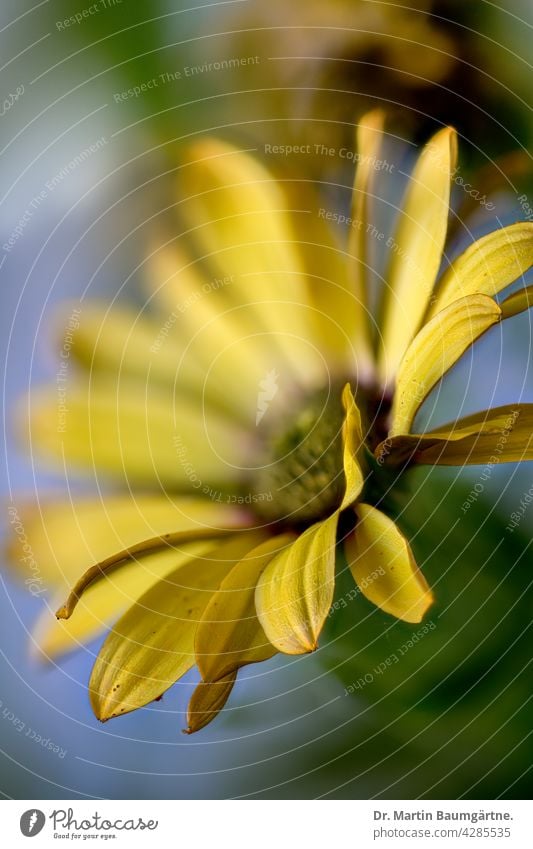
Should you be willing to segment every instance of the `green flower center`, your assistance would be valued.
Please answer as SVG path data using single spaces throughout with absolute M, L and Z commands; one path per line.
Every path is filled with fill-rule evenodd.
M 265 440 L 265 463 L 254 477 L 254 489 L 268 496 L 254 506 L 260 518 L 288 525 L 306 525 L 326 517 L 339 507 L 345 492 L 342 432 L 344 413 L 341 400 L 343 382 L 319 391 L 306 398 L 297 415 L 285 431 L 277 422 Z M 379 398 L 370 391 L 359 389 L 356 399 L 362 414 L 367 447 L 371 450 L 386 436 L 386 419 L 391 405 L 387 399 Z M 368 458 L 363 471 L 368 480 L 364 490 L 374 501 L 374 490 L 382 473 L 368 451 L 362 451 L 358 458 L 362 462 L 361 453 Z
M 280 433 L 279 427 L 271 432 L 266 440 L 265 451 L 266 460 L 262 469 L 257 473 L 256 484 L 258 490 L 269 494 L 269 499 L 257 505 L 257 511 L 262 518 L 290 524 L 310 523 L 329 514 L 338 507 L 342 499 L 345 486 L 342 455 L 342 425 L 344 416 L 339 388 L 336 386 L 316 393 L 307 400 L 288 429 Z

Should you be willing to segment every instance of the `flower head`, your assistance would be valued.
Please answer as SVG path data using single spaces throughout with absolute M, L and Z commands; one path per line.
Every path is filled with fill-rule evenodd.
M 315 650 L 333 599 L 337 550 L 341 549 L 363 595 L 384 611 L 408 622 L 420 622 L 434 599 L 407 540 L 386 512 L 388 492 L 406 484 L 404 472 L 415 464 L 457 465 L 533 459 L 533 405 L 519 404 L 483 411 L 420 434 L 415 426 L 417 412 L 432 390 L 479 337 L 532 304 L 527 286 L 497 302 L 495 298 L 533 264 L 533 224 L 520 222 L 480 238 L 441 272 L 457 143 L 454 129 L 439 130 L 422 151 L 412 171 L 393 236 L 383 239 L 372 223 L 372 201 L 383 131 L 383 114 L 372 111 L 357 126 L 358 158 L 347 246 L 338 246 L 329 229 L 335 215 L 315 206 L 307 184 L 278 181 L 251 155 L 212 139 L 198 142 L 182 169 L 179 209 L 185 231 L 153 246 L 146 261 L 150 303 L 160 310 L 160 321 L 95 303 L 83 304 L 72 350 L 86 374 L 66 389 L 62 413 L 46 391 L 32 395 L 29 430 L 33 447 L 118 482 L 119 491 L 101 498 L 49 503 L 21 511 L 24 530 L 48 583 L 58 586 L 59 624 L 43 614 L 35 636 L 45 654 L 59 654 L 112 625 L 94 665 L 90 686 L 93 709 L 102 721 L 143 706 L 158 698 L 196 663 L 202 679 L 190 700 L 189 731 L 203 727 L 224 707 L 240 668 L 280 653 L 296 655 Z M 382 303 L 377 311 L 372 307 L 371 271 L 375 246 L 388 254 Z

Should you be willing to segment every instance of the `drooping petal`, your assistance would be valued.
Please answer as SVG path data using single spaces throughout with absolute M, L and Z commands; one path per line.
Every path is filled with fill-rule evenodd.
M 191 232 L 209 262 L 221 275 L 233 277 L 231 292 L 238 305 L 249 305 L 254 309 L 257 322 L 257 332 L 268 332 L 272 347 L 278 347 L 284 354 L 290 367 L 306 385 L 316 374 L 318 362 L 308 343 L 311 339 L 308 292 L 304 272 L 291 225 L 286 195 L 280 185 L 264 167 L 253 157 L 219 140 L 201 140 L 191 148 L 189 162 L 183 169 L 181 182 L 187 196 L 180 204 L 183 215 L 191 225 Z
M 222 536 L 221 532 L 212 529 L 202 531 L 201 535 L 196 531 L 187 530 L 173 531 L 173 532 L 147 539 L 128 548 L 117 552 L 102 561 L 93 565 L 78 579 L 66 600 L 57 611 L 56 615 L 58 619 L 68 619 L 73 613 L 80 599 L 87 589 L 103 580 L 108 573 L 120 566 L 124 566 L 132 560 L 154 553 L 171 549 L 175 546 L 182 546 L 186 543 L 197 540 L 213 539 Z M 233 533 L 229 529 L 226 534 Z
M 198 543 L 185 544 L 180 550 L 169 549 L 145 556 L 138 561 L 127 563 L 119 570 L 106 574 L 105 579 L 90 586 L 77 606 L 75 614 L 69 620 L 58 620 L 52 611 L 65 601 L 64 593 L 56 594 L 37 620 L 32 633 L 34 653 L 40 660 L 54 658 L 79 648 L 99 635 L 111 625 L 152 586 L 182 563 L 197 557 L 203 557 L 212 550 L 215 543 L 211 540 Z
M 10 529 L 6 549 L 6 562 L 15 569 L 19 577 L 31 577 L 38 569 L 38 574 L 47 590 L 70 587 L 94 564 L 103 561 L 120 551 L 131 548 L 147 539 L 183 531 L 201 539 L 203 534 L 221 536 L 225 530 L 243 528 L 250 524 L 251 519 L 244 510 L 207 499 L 186 497 L 174 499 L 161 495 L 106 494 L 100 498 L 52 499 L 41 502 L 27 501 L 12 504 L 9 509 Z
M 355 508 L 358 520 L 355 530 L 344 542 L 346 558 L 357 585 L 365 597 L 386 612 L 407 622 L 416 623 L 421 621 L 433 600 L 433 595 L 425 579 L 417 566 L 409 544 L 392 520 L 376 508 L 366 504 L 358 504 Z
M 194 641 L 197 625 L 210 598 L 218 588 L 222 579 L 254 542 L 246 535 L 220 545 L 213 558 L 192 560 L 180 566 L 144 594 L 116 624 L 104 643 L 94 665 L 89 685 L 92 706 L 96 716 L 103 721 L 139 708 L 156 699 L 194 665 Z
M 408 462 L 419 464 L 444 465 L 457 465 L 498 464 L 504 462 L 519 462 L 533 459 L 533 404 L 514 404 L 483 411 L 447 424 L 424 434 L 414 435 L 400 435 L 387 440 L 377 448 L 378 461 L 390 465 L 402 465 Z
M 257 587 L 255 599 L 258 618 L 270 642 L 280 651 L 287 654 L 302 654 L 316 649 L 319 635 L 332 603 L 334 589 L 335 549 L 338 512 L 327 519 L 308 528 L 295 542 L 274 558 L 260 577 Z
M 220 414 L 212 410 L 202 412 L 197 403 L 187 398 L 178 401 L 156 387 L 127 380 L 118 382 L 100 377 L 86 383 L 78 380 L 58 402 L 55 386 L 32 391 L 20 430 L 28 429 L 31 449 L 49 460 L 70 464 L 76 469 L 93 469 L 96 475 L 107 474 L 128 482 L 156 486 L 158 482 L 193 493 L 208 483 L 213 485 L 238 479 L 241 462 L 245 462 L 250 445 L 245 432 Z M 24 423 L 29 413 L 29 425 Z
M 187 725 L 186 733 L 190 734 L 199 731 L 211 722 L 218 715 L 225 705 L 233 688 L 238 673 L 235 671 L 214 682 L 200 682 L 195 689 L 190 699 L 187 714 Z
M 515 292 L 502 301 L 500 305 L 502 312 L 502 319 L 510 318 L 533 307 L 533 286 L 527 286 Z
M 204 681 L 215 681 L 224 677 L 246 664 L 263 661 L 277 653 L 277 649 L 269 642 L 257 617 L 255 606 L 255 592 L 258 581 L 263 571 L 273 558 L 295 539 L 295 534 L 287 533 L 271 539 L 251 551 L 236 565 L 222 582 L 219 590 L 214 594 L 206 608 L 196 634 L 196 661 Z
M 475 294 L 496 295 L 529 269 L 533 263 L 533 222 L 520 222 L 491 233 L 475 242 L 453 262 L 443 275 L 438 284 L 435 298 L 428 311 L 428 320 L 458 298 Z
M 437 383 L 476 339 L 501 319 L 501 310 L 494 300 L 484 295 L 472 295 L 454 302 L 440 312 L 422 328 L 409 347 L 402 362 L 398 373 L 391 417 L 391 426 L 389 436 L 408 433 L 416 413 L 423 401 Z
M 385 294 L 384 313 L 379 369 L 383 385 L 390 385 L 408 347 L 419 328 L 430 299 L 441 261 L 445 242 L 449 209 L 451 175 L 455 167 L 457 143 L 455 131 L 450 127 L 436 133 L 423 150 L 413 170 L 390 251 L 391 258 L 386 280 L 388 288 Z
M 364 484 L 364 478 L 361 468 L 357 459 L 357 455 L 363 443 L 361 417 L 349 384 L 345 384 L 342 395 L 342 401 L 345 412 L 342 435 L 343 439 L 343 464 L 346 483 L 345 494 L 340 509 L 344 509 L 354 502 L 361 492 Z

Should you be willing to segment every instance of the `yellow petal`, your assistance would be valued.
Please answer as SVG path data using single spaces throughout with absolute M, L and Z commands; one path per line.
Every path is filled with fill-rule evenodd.
M 216 538 L 221 536 L 221 532 L 213 529 L 206 529 L 199 533 L 195 530 L 186 529 L 150 538 L 117 552 L 92 566 L 78 579 L 65 602 L 60 607 L 56 613 L 57 619 L 68 619 L 73 613 L 81 597 L 89 587 L 101 581 L 111 571 L 119 566 L 123 566 L 132 560 L 157 552 L 172 549 L 176 546 L 181 546 L 190 541 Z M 233 533 L 229 529 L 226 534 Z
M 367 226 L 370 222 L 369 210 L 377 159 L 381 142 L 384 116 L 381 111 L 376 110 L 361 117 L 356 133 L 358 160 L 352 197 L 351 222 L 348 233 L 348 253 L 333 242 L 327 216 L 329 211 L 318 204 L 307 186 L 298 183 L 295 188 L 293 205 L 310 209 L 312 215 L 303 215 L 299 221 L 302 252 L 308 276 L 311 301 L 315 309 L 314 316 L 317 329 L 317 343 L 327 340 L 327 359 L 341 374 L 356 371 L 357 380 L 363 384 L 371 383 L 375 374 L 369 313 L 367 274 L 369 260 L 367 254 Z
M 446 128 L 435 134 L 423 150 L 412 173 L 390 252 L 391 258 L 387 274 L 381 350 L 379 364 L 380 376 L 384 385 L 390 385 L 409 345 L 418 330 L 430 299 L 441 261 L 445 242 L 449 208 L 451 177 L 456 161 L 456 134 L 452 128 Z
M 128 307 L 120 306 L 110 307 L 108 303 L 95 300 L 84 303 L 79 318 L 79 326 L 67 334 L 65 330 L 68 325 L 68 315 L 73 312 L 68 305 L 62 305 L 56 322 L 61 364 L 64 368 L 66 382 L 70 360 L 76 361 L 92 372 L 102 372 L 108 375 L 112 372 L 123 377 L 138 377 L 144 384 L 147 379 L 154 380 L 166 387 L 170 393 L 176 379 L 183 376 L 183 370 L 178 371 L 182 351 L 175 339 L 164 338 L 165 345 L 161 336 L 161 324 L 148 316 L 146 312 L 140 313 Z M 191 375 L 191 379 L 200 374 L 197 370 Z
M 370 210 L 376 172 L 376 166 L 383 138 L 384 114 L 382 110 L 377 109 L 362 116 L 356 129 L 356 148 L 358 156 L 358 164 L 356 168 L 352 199 L 351 216 L 354 223 L 350 228 L 348 247 L 352 260 L 351 264 L 354 280 L 354 290 L 362 305 L 368 309 L 369 303 L 368 276 L 371 265 L 368 252 L 369 229 L 372 225 Z M 364 325 L 367 335 L 369 328 L 366 315 Z
M 529 286 L 521 289 L 515 292 L 502 301 L 500 305 L 502 312 L 502 319 L 510 318 L 533 307 L 533 286 Z
M 358 520 L 355 530 L 344 542 L 346 557 L 353 576 L 363 595 L 381 609 L 398 618 L 411 623 L 420 622 L 433 601 L 433 595 L 417 566 L 408 542 L 398 529 L 393 521 L 376 508 L 365 504 L 358 504 L 355 508 Z
M 375 110 L 362 116 L 356 130 L 356 147 L 358 158 L 352 195 L 351 216 L 348 239 L 349 262 L 345 263 L 350 277 L 348 285 L 339 285 L 332 291 L 330 286 L 327 293 L 331 302 L 330 306 L 324 301 L 322 308 L 325 314 L 336 317 L 341 328 L 346 331 L 354 347 L 352 355 L 356 362 L 359 380 L 363 383 L 371 382 L 374 372 L 372 345 L 372 330 L 369 315 L 369 285 L 368 276 L 371 263 L 368 250 L 369 228 L 371 224 L 370 212 L 376 167 L 383 135 L 384 113 L 380 110 Z M 336 332 L 335 337 L 340 339 L 343 334 Z M 341 277 L 335 278 L 339 284 Z M 326 287 L 320 286 L 321 292 Z
M 222 678 L 244 665 L 265 660 L 277 653 L 277 649 L 269 642 L 257 617 L 255 606 L 255 589 L 261 574 L 274 557 L 295 539 L 295 535 L 288 533 L 273 538 L 251 551 L 235 566 L 223 581 L 218 592 L 214 594 L 205 611 L 197 630 L 196 641 L 196 661 L 204 681 L 214 681 Z
M 145 270 L 150 290 L 157 295 L 157 302 L 165 304 L 165 311 L 173 320 L 169 333 L 185 339 L 189 343 L 200 334 L 206 350 L 198 350 L 198 355 L 208 362 L 222 350 L 230 346 L 234 340 L 257 331 L 257 324 L 251 321 L 244 308 L 239 309 L 232 291 L 235 281 L 234 276 L 213 277 L 207 264 L 192 260 L 179 240 L 174 241 L 153 248 L 145 261 Z M 257 346 L 257 356 L 265 356 L 265 352 Z M 247 368 L 249 363 L 240 364 Z
M 174 320 L 168 329 L 170 336 L 180 336 L 184 331 L 189 339 L 203 323 L 212 323 L 223 308 L 227 308 L 232 301 L 227 296 L 226 288 L 232 285 L 232 278 L 213 278 L 208 267 L 192 258 L 179 237 L 162 244 L 153 244 L 144 261 L 144 276 L 147 289 L 154 299 L 154 305 L 163 315 L 169 315 Z M 221 323 L 214 329 L 215 336 L 219 333 L 224 334 L 218 341 L 224 345 L 227 340 L 225 325 Z M 229 319 L 230 330 L 233 319 Z
M 294 186 L 288 184 L 293 196 L 292 207 L 304 211 L 298 216 L 294 215 L 294 224 L 308 281 L 309 299 L 312 307 L 311 318 L 314 328 L 313 343 L 320 351 L 330 367 L 337 373 L 354 375 L 358 382 L 370 384 L 374 376 L 374 359 L 370 341 L 369 324 L 365 299 L 361 291 L 359 281 L 354 278 L 347 251 L 345 232 L 336 232 L 327 216 L 330 210 L 323 206 L 323 198 L 318 197 L 310 184 L 297 180 Z
M 105 579 L 89 587 L 77 607 L 75 615 L 67 621 L 57 619 L 52 611 L 64 601 L 64 594 L 56 595 L 39 617 L 33 629 L 34 654 L 40 659 L 53 658 L 74 650 L 98 636 L 123 614 L 143 593 L 183 562 L 198 556 L 205 556 L 213 547 L 213 541 L 184 545 L 180 552 L 172 549 L 145 556 L 141 560 L 124 565 L 120 570 L 107 574 Z
M 501 318 L 501 310 L 492 299 L 484 295 L 472 295 L 454 302 L 440 312 L 422 328 L 409 347 L 399 369 L 391 418 L 390 437 L 409 432 L 413 420 L 420 405 L 440 379 L 457 361 L 470 345 Z
M 443 275 L 438 284 L 435 299 L 428 311 L 428 319 L 457 299 L 472 294 L 496 295 L 529 269 L 533 263 L 533 222 L 521 222 L 493 232 L 475 242 L 453 262 Z
M 349 384 L 345 384 L 342 395 L 342 401 L 345 412 L 345 417 L 342 434 L 343 438 L 343 464 L 346 483 L 345 494 L 340 509 L 344 509 L 356 500 L 362 490 L 364 483 L 364 478 L 361 468 L 357 459 L 357 455 L 363 443 L 363 437 L 360 413 L 354 398 Z
M 183 531 L 198 537 L 211 534 L 222 535 L 225 529 L 246 527 L 250 520 L 242 509 L 199 498 L 182 498 L 174 499 L 161 495 L 106 495 L 101 498 L 81 497 L 75 500 L 51 499 L 42 503 L 30 502 L 13 503 L 8 510 L 10 531 L 7 544 L 7 562 L 17 571 L 19 579 L 37 577 L 46 590 L 64 589 L 73 585 L 86 570 L 122 550 L 131 548 L 147 539 L 175 532 Z
M 194 366 L 202 371 L 202 376 L 196 380 L 197 388 L 207 400 L 251 423 L 255 410 L 258 384 L 265 373 L 275 367 L 282 372 L 283 358 L 281 354 L 276 357 L 265 336 L 257 333 L 257 321 L 251 321 L 250 310 L 238 305 L 231 296 L 231 290 L 234 285 L 234 277 L 215 277 L 204 264 L 192 262 L 179 240 L 154 248 L 145 261 L 145 268 L 151 291 L 156 294 L 156 302 L 164 305 L 163 322 L 157 352 L 166 355 L 167 345 L 173 351 L 178 337 L 184 351 L 176 358 L 175 369 L 179 378 L 184 374 L 185 386 L 194 376 Z M 236 372 L 239 376 L 238 388 L 234 380 Z
M 187 717 L 188 726 L 185 732 L 189 734 L 199 731 L 211 722 L 223 708 L 227 701 L 235 683 L 237 672 L 235 671 L 215 682 L 200 682 L 194 691 L 189 702 Z
M 258 618 L 270 642 L 280 651 L 287 654 L 301 654 L 315 650 L 322 627 L 330 609 L 334 593 L 335 549 L 338 512 L 325 520 L 310 527 L 290 546 L 274 558 L 264 571 L 258 582 L 255 598 Z
M 533 459 L 533 404 L 514 404 L 483 411 L 447 424 L 427 433 L 418 435 L 400 435 L 387 440 L 379 446 L 377 452 L 378 460 L 384 464 L 402 464 L 409 462 L 418 464 L 455 465 L 497 464 L 504 462 L 519 462 Z
M 101 377 L 87 383 L 80 381 L 69 387 L 64 397 L 58 398 L 55 386 L 32 391 L 29 401 L 29 426 L 30 448 L 51 460 L 72 464 L 75 469 L 93 469 L 98 479 L 107 473 L 126 482 L 155 485 L 159 482 L 194 493 L 205 485 L 233 481 L 239 478 L 239 468 L 250 447 L 245 433 L 224 417 L 212 410 L 205 411 L 204 417 L 198 404 L 187 398 L 178 400 L 152 386 L 126 380 L 117 383 Z M 23 432 L 26 427 L 25 416 L 18 430 Z
M 181 203 L 182 213 L 192 226 L 192 234 L 212 266 L 223 276 L 233 276 L 231 293 L 239 304 L 248 305 L 254 309 L 258 332 L 264 331 L 270 334 L 271 345 L 282 350 L 290 366 L 305 384 L 317 375 L 318 362 L 308 343 L 311 337 L 308 295 L 304 271 L 295 242 L 288 209 L 287 198 L 280 185 L 264 167 L 251 156 L 219 140 L 209 139 L 197 143 L 191 150 L 190 161 L 182 171 L 182 185 L 188 197 Z
M 246 539 L 242 537 L 222 544 L 212 558 L 194 560 L 180 566 L 146 592 L 116 624 L 104 643 L 93 668 L 89 686 L 92 706 L 96 716 L 103 721 L 136 709 L 159 697 L 194 664 L 194 641 L 197 625 L 209 600 L 226 574 L 250 547 L 252 537 Z

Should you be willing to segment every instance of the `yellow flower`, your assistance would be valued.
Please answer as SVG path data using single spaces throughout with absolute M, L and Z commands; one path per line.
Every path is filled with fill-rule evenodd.
M 30 397 L 29 430 L 32 450 L 84 468 L 123 487 L 107 496 L 17 508 L 18 542 L 11 543 L 10 560 L 18 561 L 22 539 L 44 583 L 57 588 L 59 623 L 45 611 L 34 636 L 44 654 L 59 655 L 112 626 L 95 662 L 90 683 L 91 703 L 101 721 L 139 708 L 156 699 L 196 664 L 202 677 L 189 705 L 189 731 L 202 727 L 223 708 L 241 666 L 270 658 L 278 652 L 296 655 L 315 650 L 334 595 L 336 553 L 341 547 L 359 590 L 382 610 L 408 622 L 420 622 L 434 599 L 405 538 L 383 509 L 386 493 L 403 481 L 402 471 L 414 464 L 475 464 L 533 459 L 533 405 L 519 404 L 483 411 L 422 434 L 413 427 L 417 411 L 438 382 L 484 332 L 530 306 L 531 289 L 526 287 L 498 302 L 494 299 L 533 264 L 533 223 L 517 223 L 480 238 L 439 275 L 445 243 L 457 139 L 451 127 L 439 131 L 422 151 L 411 174 L 393 237 L 385 239 L 372 223 L 372 200 L 383 131 L 383 114 L 372 111 L 357 127 L 359 163 L 355 179 L 348 246 L 337 245 L 329 227 L 340 215 L 317 206 L 305 182 L 278 181 L 251 155 L 212 139 L 198 142 L 181 170 L 180 213 L 184 234 L 155 245 L 146 260 L 150 302 L 160 311 L 159 320 L 101 304 L 83 302 L 67 350 L 84 368 L 84 377 L 39 392 Z M 370 270 L 375 247 L 389 254 L 379 328 L 372 320 Z

